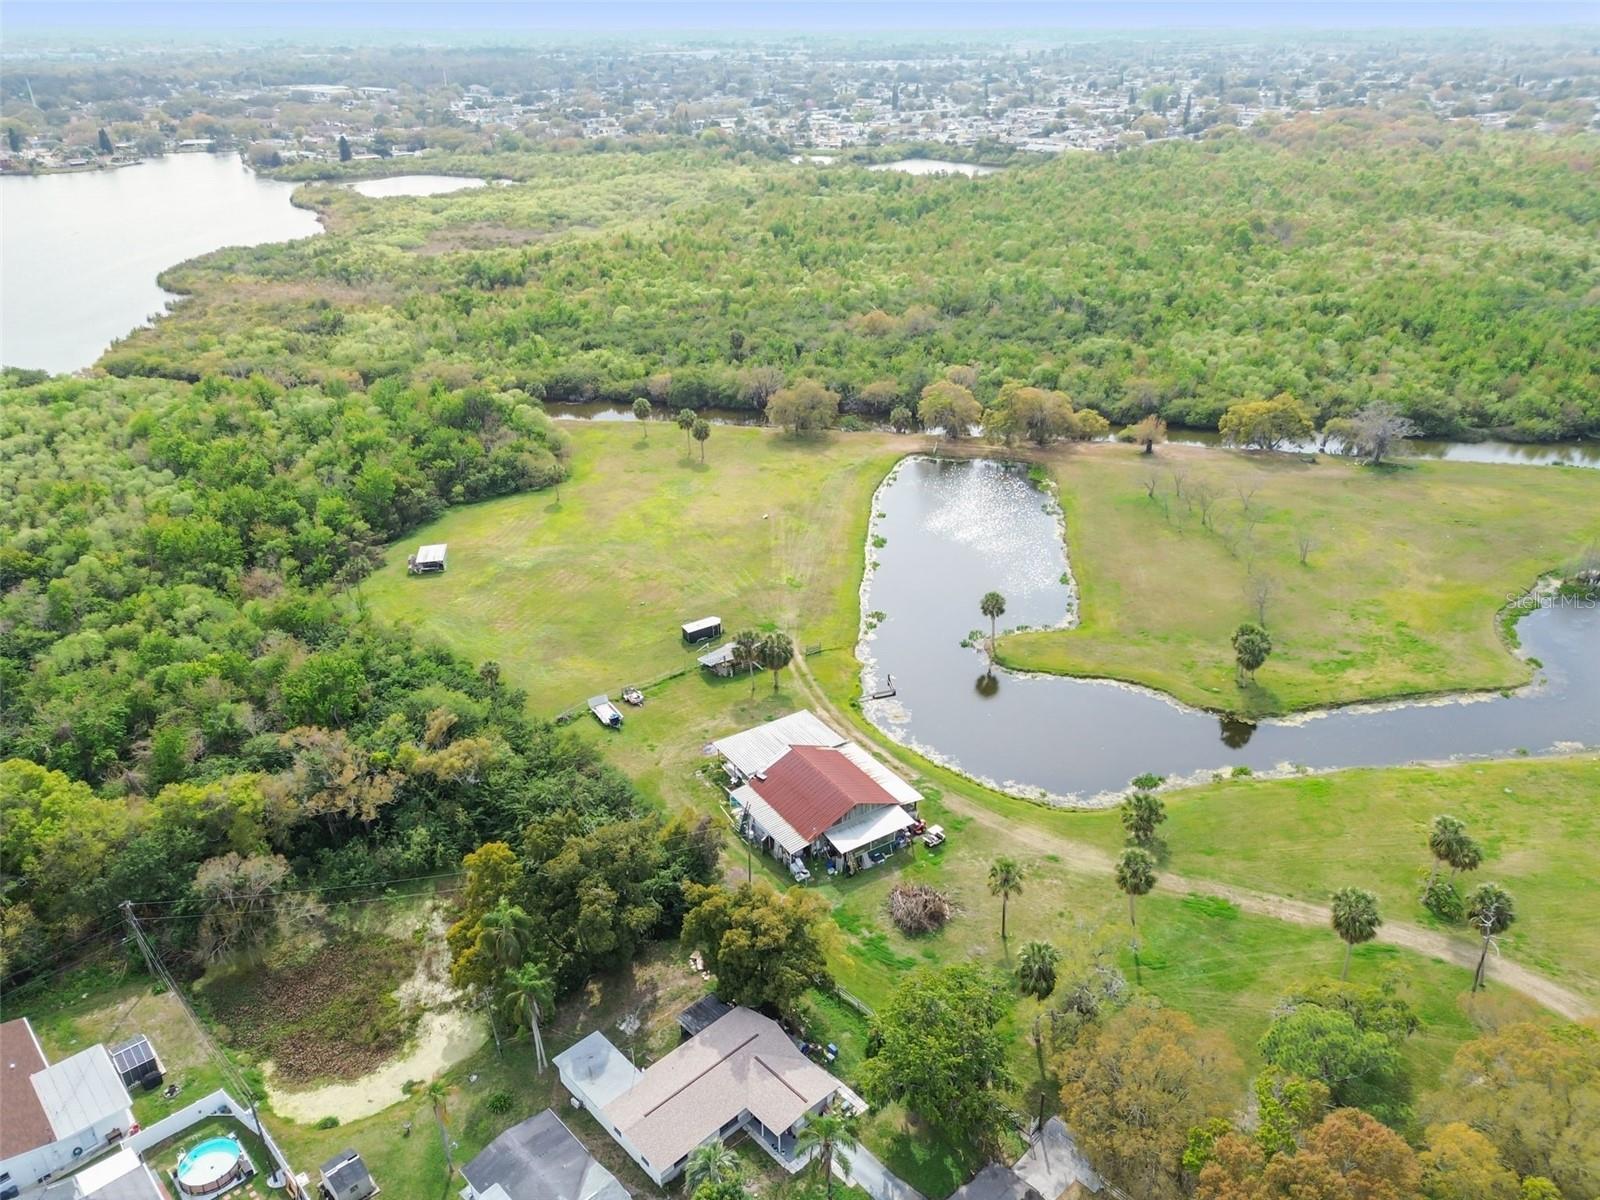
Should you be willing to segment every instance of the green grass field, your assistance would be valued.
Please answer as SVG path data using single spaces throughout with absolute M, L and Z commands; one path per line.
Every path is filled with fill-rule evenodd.
M 668 422 L 652 422 L 646 438 L 639 425 L 568 422 L 574 478 L 559 491 L 524 494 L 453 511 L 390 551 L 387 565 L 362 585 L 363 597 L 382 618 L 411 623 L 474 661 L 497 660 L 507 679 L 528 690 L 535 712 L 560 712 L 593 695 L 693 667 L 696 652 L 682 644 L 678 626 L 701 615 L 718 614 L 730 632 L 747 625 L 785 629 L 803 643 L 852 644 L 870 495 L 895 460 L 917 443 L 888 435 L 837 435 L 801 442 L 762 429 L 718 426 L 707 444 L 707 464 L 686 456 L 683 433 Z M 413 544 L 448 542 L 449 570 L 439 576 L 409 577 L 404 558 Z
M 1309 464 L 1292 455 L 1262 455 L 1169 445 L 1150 458 L 1131 446 L 1098 445 L 1048 455 L 1066 509 L 1068 552 L 1082 593 L 1081 624 L 1076 630 L 1024 633 L 1001 639 L 1000 661 L 1020 669 L 1111 677 L 1159 688 L 1190 704 L 1258 715 L 1361 700 L 1454 690 L 1510 687 L 1525 682 L 1530 670 L 1506 650 L 1497 631 L 1496 611 L 1547 571 L 1567 567 L 1600 539 L 1600 472 L 1578 468 L 1522 468 L 1460 463 L 1416 462 L 1375 470 L 1326 455 Z M 1256 587 L 1267 587 L 1266 621 L 1275 649 L 1254 684 L 1236 684 L 1230 636 L 1239 622 L 1257 619 Z M 1304 566 L 1299 559 L 1301 533 L 1312 539 Z M 1186 500 L 1174 498 L 1174 472 L 1182 479 Z M 1212 496 L 1205 524 L 1200 495 Z M 1158 498 L 1146 494 L 1153 477 Z
M 1600 931 L 1582 891 L 1594 881 L 1595 846 L 1600 843 L 1600 756 L 1473 763 L 1455 766 L 1349 771 L 1299 779 L 1229 781 L 1170 794 L 1164 831 L 1172 869 L 1192 878 L 1214 879 L 1294 898 L 1324 901 L 1339 886 L 1363 886 L 1377 893 L 1382 911 L 1393 919 L 1437 926 L 1416 897 L 1428 870 L 1427 827 L 1433 816 L 1445 811 L 1464 819 L 1486 850 L 1483 867 L 1458 882 L 1463 891 L 1486 879 L 1503 883 L 1518 900 L 1519 922 L 1499 940 L 1506 954 L 1591 996 L 1600 997 Z M 1122 831 L 1114 813 L 1080 814 L 1053 822 L 1078 837 L 1112 850 L 1122 845 Z
M 925 815 L 945 825 L 951 840 L 940 852 L 917 851 L 855 878 L 814 885 L 833 907 L 839 941 L 830 963 L 841 985 L 873 1006 L 883 1002 L 909 969 L 923 964 L 974 958 L 1006 969 L 1015 948 L 1036 937 L 1068 945 L 1109 937 L 1130 980 L 1134 974 L 1124 898 L 1107 876 L 1083 871 L 1029 844 L 1030 828 L 1109 850 L 1122 842 L 1114 813 L 1071 813 L 997 795 L 907 755 L 899 765 L 928 798 Z M 1343 947 L 1331 932 L 1240 912 L 1215 899 L 1156 893 L 1139 902 L 1144 988 L 1228 1034 L 1247 1066 L 1277 998 L 1299 981 L 1338 973 Z M 582 736 L 603 740 L 614 760 L 662 804 L 716 810 L 723 796 L 701 773 L 705 741 L 807 705 L 807 698 L 786 675 L 780 696 L 762 678 L 752 701 L 747 685 L 686 677 L 661 684 L 619 733 L 582 723 Z M 1250 837 L 1270 839 L 1269 822 L 1259 821 L 1261 790 L 1303 786 L 1320 799 L 1303 817 L 1309 826 L 1339 810 L 1338 775 L 1277 783 L 1243 781 L 1171 796 L 1172 870 L 1306 896 L 1321 896 L 1315 888 L 1275 887 L 1295 878 L 1295 862 L 1281 861 L 1269 877 L 1252 874 L 1250 860 L 1282 852 L 1282 847 L 1256 850 Z M 1388 946 L 1370 945 L 1354 955 L 1352 978 L 1373 981 L 1394 972 L 1429 1024 L 1409 1048 L 1420 1079 L 1434 1079 L 1457 1044 L 1473 1036 L 1479 1022 L 1534 1012 L 1533 1003 L 1501 987 L 1472 1000 L 1466 970 Z M 1436 788 L 1482 778 L 1484 796 L 1502 786 L 1566 795 L 1564 808 L 1505 827 L 1504 842 L 1526 838 L 1530 865 L 1544 849 L 1582 861 L 1588 843 L 1559 847 L 1584 822 L 1579 797 L 1593 792 L 1597 759 L 1471 765 L 1432 771 Z M 932 883 L 953 897 L 962 913 L 942 934 L 906 939 L 886 919 L 887 892 L 900 879 Z M 999 939 L 999 903 L 986 890 L 987 865 L 1001 853 L 1020 858 L 1029 874 L 1024 895 L 1012 903 L 1008 943 Z M 1234 856 L 1193 850 L 1190 845 L 1227 846 L 1226 832 L 1207 842 L 1189 831 L 1206 826 L 1207 798 L 1231 798 L 1238 817 L 1222 819 L 1249 848 Z M 1586 876 L 1556 867 L 1529 877 L 1528 905 L 1583 887 Z M 747 865 L 778 887 L 790 884 L 776 864 L 733 842 L 729 846 L 728 873 L 742 880 Z M 1550 947 L 1580 935 L 1585 913 L 1571 905 L 1537 940 Z M 954 793 L 1007 817 L 998 827 L 957 814 L 945 800 Z M 1401 894 L 1421 861 L 1413 849 L 1401 854 L 1400 838 L 1388 867 Z M 1351 832 L 1327 860 L 1364 863 L 1357 833 Z M 1026 1082 L 1034 1059 L 1025 1038 L 1014 1047 L 1014 1067 Z M 1367 772 L 1375 805 L 1391 772 Z M 849 655 L 828 653 L 812 665 L 846 669 Z M 1419 785 L 1411 803 L 1420 811 L 1433 802 Z M 1482 809 L 1462 803 L 1455 807 L 1469 820 Z M 1506 873 L 1507 886 L 1522 888 L 1523 880 Z

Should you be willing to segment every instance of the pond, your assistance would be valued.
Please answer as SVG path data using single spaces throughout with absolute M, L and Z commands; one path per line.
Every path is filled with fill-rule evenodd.
M 316 215 L 289 204 L 294 185 L 259 178 L 232 155 L 178 154 L 115 170 L 0 178 L 0 363 L 66 373 L 92 365 L 113 341 L 162 311 L 173 296 L 156 285 L 160 271 L 218 248 L 289 240 L 320 232 Z
M 1520 465 L 1562 465 L 1600 468 L 1600 441 L 1577 441 L 1542 443 L 1523 443 L 1492 439 L 1473 442 L 1416 438 L 1404 440 L 1394 457 L 1405 458 Z M 1223 444 L 1220 434 L 1210 430 L 1172 429 L 1168 440 L 1177 444 L 1219 446 Z M 1283 449 L 1289 452 L 1318 452 L 1316 443 L 1290 444 Z
M 633 422 L 637 420 L 630 405 L 615 404 L 607 402 L 561 402 L 551 401 L 546 404 L 549 415 L 560 418 L 601 422 Z M 705 419 L 712 424 L 757 426 L 765 424 L 765 416 L 762 410 L 707 407 L 696 410 L 696 415 Z M 676 410 L 669 407 L 657 407 L 652 414 L 652 421 L 671 425 L 675 421 Z
M 436 195 L 485 186 L 487 182 L 483 178 L 443 175 L 411 174 L 364 180 L 350 184 L 351 189 L 365 196 L 374 198 L 415 197 Z
M 988 460 L 954 461 L 904 460 L 877 492 L 872 534 L 886 540 L 866 553 L 878 563 L 862 584 L 862 612 L 884 615 L 859 646 L 865 694 L 893 685 L 895 697 L 862 704 L 869 719 L 889 736 L 931 758 L 1014 793 L 1081 803 L 1105 803 L 1143 771 L 1184 779 L 1242 765 L 1259 774 L 1293 766 L 1321 769 L 1561 751 L 1600 744 L 1600 606 L 1546 606 L 1529 613 L 1517 627 L 1526 653 L 1545 664 L 1534 686 L 1511 695 L 1348 708 L 1250 725 L 1180 705 L 1163 694 L 1102 680 L 989 672 L 980 644 L 960 644 L 986 622 L 978 613 L 979 597 L 992 588 L 1006 596 L 1005 628 L 1061 626 L 1075 603 L 1057 508 L 1020 467 Z
M 998 173 L 1002 168 L 968 163 L 922 158 L 910 158 L 869 166 L 872 171 L 893 171 L 916 175 L 964 175 L 970 177 L 984 176 Z

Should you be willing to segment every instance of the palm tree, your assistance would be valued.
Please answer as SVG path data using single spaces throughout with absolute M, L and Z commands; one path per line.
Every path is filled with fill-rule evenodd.
M 692 435 L 693 428 L 697 418 L 694 410 L 686 407 L 679 410 L 676 419 L 676 425 L 686 433 L 686 455 L 690 448 L 689 439 Z
M 691 429 L 691 437 L 700 443 L 702 465 L 705 461 L 705 443 L 711 435 L 712 427 L 710 423 L 704 419 L 697 419 Z
M 1141 848 L 1133 847 L 1125 850 L 1116 865 L 1115 874 L 1118 887 L 1128 895 L 1130 924 L 1136 926 L 1135 897 L 1144 895 L 1153 890 L 1157 877 L 1155 860 L 1149 852 Z
M 1136 791 L 1120 805 L 1121 821 L 1130 838 L 1135 844 L 1147 847 L 1154 843 L 1157 827 L 1167 819 L 1164 805 L 1160 798 L 1148 792 Z
M 428 1086 L 425 1093 L 430 1102 L 439 1132 L 446 1167 L 445 1184 L 447 1190 L 454 1171 L 446 1125 L 448 1118 L 447 1104 L 449 1088 L 442 1078 L 436 1078 Z
M 980 602 L 980 612 L 991 620 L 991 636 L 989 646 L 990 658 L 993 659 L 994 651 L 994 645 L 997 635 L 997 618 L 1005 613 L 1006 605 L 1003 595 L 997 591 L 989 591 L 982 598 Z
M 533 922 L 523 909 L 502 897 L 496 907 L 484 914 L 479 923 L 479 940 L 490 961 L 501 971 L 511 970 L 520 964 L 533 935 Z
M 786 634 L 775 632 L 765 636 L 760 643 L 760 658 L 762 665 L 773 672 L 773 686 L 775 696 L 778 691 L 780 673 L 783 668 L 789 665 L 795 655 L 792 641 Z
M 1043 1004 L 1055 989 L 1057 982 L 1056 970 L 1061 954 L 1051 943 L 1043 941 L 1031 941 L 1022 948 L 1016 970 L 1020 990 L 1039 1001 L 1041 1006 L 1034 1019 L 1033 1034 L 1041 1079 L 1041 1112 L 1049 1086 L 1042 1039 Z
M 1463 833 L 1458 839 L 1449 846 L 1446 860 L 1451 868 L 1453 878 L 1458 872 L 1475 870 L 1482 864 L 1483 854 L 1481 845 L 1473 838 Z
M 1341 980 L 1347 979 L 1353 945 L 1373 940 L 1382 921 L 1374 893 L 1358 888 L 1347 887 L 1336 890 L 1331 897 L 1331 924 L 1339 936 L 1347 945 L 1341 972 Z
M 720 1183 L 739 1179 L 742 1173 L 738 1156 L 719 1141 L 700 1146 L 689 1155 L 684 1172 L 685 1192 L 691 1196 L 703 1183 Z
M 1433 865 L 1429 881 L 1430 885 L 1436 880 L 1441 865 L 1449 861 L 1456 843 L 1466 836 L 1464 823 L 1456 817 L 1446 814 L 1439 814 L 1434 817 L 1430 827 L 1428 845 L 1433 857 Z
M 993 861 L 988 874 L 988 883 L 991 894 L 1000 896 L 1002 900 L 1002 912 L 1001 933 L 1003 942 L 1007 936 L 1007 917 L 1008 903 L 1011 896 L 1022 893 L 1024 874 L 1022 867 L 1012 858 L 1003 856 Z
M 858 1145 L 858 1123 L 854 1115 L 839 1111 L 828 1111 L 808 1121 L 798 1134 L 796 1142 L 797 1154 L 815 1148 L 818 1167 L 825 1180 L 827 1196 L 831 1197 L 833 1184 L 833 1164 L 836 1157 L 848 1167 L 848 1153 Z
M 632 410 L 635 420 L 642 425 L 644 438 L 648 440 L 648 425 L 652 411 L 651 401 L 644 397 L 638 397 L 633 401 Z
M 513 1025 L 524 1026 L 529 1030 L 534 1047 L 537 1071 L 542 1074 L 547 1062 L 542 1042 L 541 1021 L 552 1009 L 554 997 L 554 981 L 545 966 L 538 962 L 527 962 L 515 971 L 507 971 L 505 979 L 505 992 L 502 1002 Z
M 1516 920 L 1513 896 L 1495 882 L 1480 884 L 1467 899 L 1467 919 L 1482 935 L 1482 951 L 1475 972 L 1472 991 L 1476 992 L 1485 985 L 1487 954 L 1493 937 L 1503 932 Z
M 1051 943 L 1044 941 L 1031 941 L 1023 947 L 1019 957 L 1016 973 L 1021 991 L 1043 1003 L 1054 990 L 1057 982 L 1056 969 L 1061 957 L 1059 951 Z
M 732 661 L 736 672 L 742 668 L 750 674 L 751 698 L 755 694 L 755 674 L 762 665 L 761 656 L 761 635 L 753 629 L 745 629 L 736 634 L 732 644 Z

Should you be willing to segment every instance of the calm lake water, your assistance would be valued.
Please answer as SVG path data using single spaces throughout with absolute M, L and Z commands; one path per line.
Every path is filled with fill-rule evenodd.
M 377 198 L 425 196 L 443 194 L 473 188 L 485 186 L 487 182 L 483 178 L 440 175 L 416 174 L 359 181 L 350 185 L 353 190 L 365 196 Z
M 1396 457 L 1520 465 L 1564 465 L 1600 468 L 1600 442 L 1517 443 L 1499 440 L 1463 442 L 1417 438 L 1405 441 Z M 1213 430 L 1173 430 L 1169 439 L 1176 444 L 1222 446 L 1221 436 Z M 1318 449 L 1314 442 L 1285 448 L 1291 451 L 1314 452 Z
M 293 185 L 259 178 L 232 156 L 183 153 L 116 170 L 0 179 L 0 364 L 66 373 L 92 365 L 113 341 L 162 311 L 172 296 L 156 285 L 158 273 L 190 258 L 224 247 L 282 241 L 319 233 L 316 215 L 289 205 Z
M 991 175 L 998 172 L 1002 168 L 967 163 L 921 158 L 911 158 L 873 165 L 868 169 L 876 171 L 894 171 L 917 175 L 957 174 L 971 177 Z
M 887 540 L 870 554 L 880 564 L 863 589 L 863 611 L 886 614 L 859 647 L 867 693 L 893 681 L 897 697 L 863 704 L 870 720 L 896 740 L 1007 789 L 1088 801 L 1123 788 L 1145 770 L 1176 778 L 1241 765 L 1260 772 L 1292 764 L 1318 769 L 1399 764 L 1424 760 L 1545 753 L 1600 744 L 1600 607 L 1547 607 L 1529 614 L 1518 626 L 1525 651 L 1545 664 L 1537 687 L 1508 697 L 1334 710 L 1297 720 L 1238 723 L 1179 705 L 1160 694 L 1101 681 L 988 672 L 982 650 L 959 645 L 974 630 L 988 631 L 977 602 L 991 587 L 1006 596 L 1003 628 L 1059 626 L 1069 611 L 1071 593 L 1061 580 L 1068 567 L 1053 506 L 1018 467 L 986 460 L 950 462 L 910 458 L 877 493 L 874 532 Z
M 1600 468 L 1600 441 L 1531 444 L 1501 441 L 1461 442 L 1421 439 L 1408 440 L 1396 457 L 1521 465 L 1561 465 Z M 607 403 L 551 403 L 547 406 L 553 416 L 582 420 L 631 422 L 635 419 L 630 406 Z M 766 423 L 763 413 L 754 410 L 707 408 L 698 413 L 714 424 L 759 425 Z M 1174 430 L 1169 440 L 1176 444 L 1222 446 L 1220 437 L 1215 431 Z M 885 431 L 891 428 L 885 419 L 856 413 L 854 418 L 873 430 Z M 655 420 L 670 419 L 671 410 L 657 410 Z M 974 427 L 970 436 L 981 436 L 981 428 Z M 1316 452 L 1315 445 L 1300 448 L 1307 452 Z

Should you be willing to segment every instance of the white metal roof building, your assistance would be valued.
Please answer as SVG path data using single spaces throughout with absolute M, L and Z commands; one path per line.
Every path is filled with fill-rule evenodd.
M 104 1045 L 95 1045 L 32 1076 L 32 1083 L 57 1138 L 67 1138 L 108 1118 L 126 1113 L 130 1107 L 130 1098 Z
M 418 549 L 415 559 L 418 568 L 436 564 L 443 568 L 446 561 L 447 551 L 447 543 L 423 545 Z
M 839 747 L 847 740 L 808 710 L 802 710 L 713 742 L 713 747 L 742 775 L 749 777 L 761 774 L 795 745 Z

